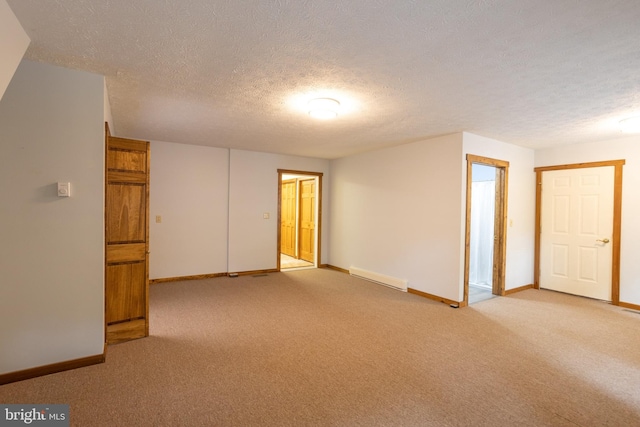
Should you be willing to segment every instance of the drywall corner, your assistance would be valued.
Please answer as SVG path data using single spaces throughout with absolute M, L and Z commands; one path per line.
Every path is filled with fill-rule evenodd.
M 14 74 L 28 47 L 30 40 L 17 18 L 5 0 L 0 0 L 0 100 L 1 100 Z

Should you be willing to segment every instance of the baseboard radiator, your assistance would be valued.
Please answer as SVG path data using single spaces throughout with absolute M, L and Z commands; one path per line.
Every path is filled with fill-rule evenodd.
M 379 284 L 403 291 L 407 293 L 407 280 L 399 279 L 394 277 L 388 276 L 374 272 L 369 271 L 355 267 L 351 266 L 349 269 L 349 274 L 353 276 L 365 279 L 373 282 Z

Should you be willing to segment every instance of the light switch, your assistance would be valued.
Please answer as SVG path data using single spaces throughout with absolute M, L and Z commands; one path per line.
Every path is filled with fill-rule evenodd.
M 59 197 L 70 197 L 70 183 L 68 182 L 58 182 L 57 193 Z
M 263 213 L 263 219 L 268 219 L 270 218 L 270 214 L 268 212 L 264 212 L 266 213 Z
M 155 220 L 156 223 L 160 223 L 162 222 L 162 218 L 161 215 L 156 215 Z

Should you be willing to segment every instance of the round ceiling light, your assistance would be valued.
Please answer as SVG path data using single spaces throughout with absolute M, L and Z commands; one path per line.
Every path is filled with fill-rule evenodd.
M 640 116 L 634 116 L 636 117 L 631 117 L 620 121 L 619 123 L 621 131 L 627 133 L 640 133 Z
M 323 120 L 332 119 L 337 117 L 340 104 L 337 100 L 330 98 L 318 98 L 310 100 L 308 103 L 309 113 L 311 117 Z

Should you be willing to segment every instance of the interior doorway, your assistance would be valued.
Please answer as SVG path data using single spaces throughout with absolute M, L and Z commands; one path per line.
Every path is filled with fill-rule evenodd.
M 496 172 L 494 166 L 474 163 L 472 167 L 472 186 L 470 230 L 469 263 L 469 304 L 492 298 L 493 294 L 493 265 L 495 218 L 495 178 Z
M 469 154 L 467 158 L 467 184 L 465 266 L 463 306 L 488 299 L 498 295 L 504 295 L 504 277 L 506 262 L 506 227 L 508 162 Z
M 286 270 L 318 267 L 320 260 L 321 200 L 322 174 L 302 171 L 278 170 L 279 207 L 278 212 L 278 258 L 277 265 L 279 271 Z

